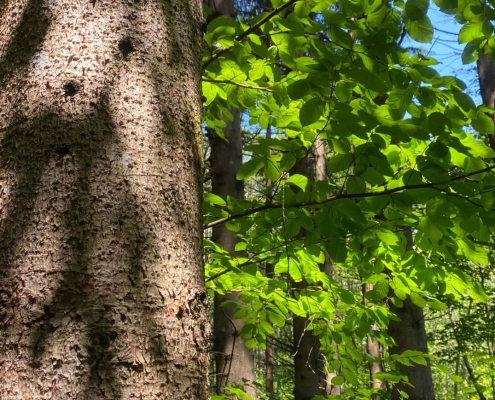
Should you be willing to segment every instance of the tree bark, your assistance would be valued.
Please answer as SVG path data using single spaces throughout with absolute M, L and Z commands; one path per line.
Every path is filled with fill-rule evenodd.
M 256 393 L 252 383 L 255 379 L 254 352 L 245 346 L 244 340 L 239 336 L 244 323 L 242 319 L 236 319 L 234 315 L 235 309 L 220 307 L 224 301 L 238 301 L 239 293 L 233 292 L 222 295 L 216 294 L 214 304 L 214 344 L 213 349 L 215 357 L 216 391 L 220 395 L 225 385 L 241 385 L 249 395 L 254 397 Z M 224 198 L 228 196 L 236 198 L 244 198 L 244 192 L 243 181 L 236 181 L 236 173 L 242 163 L 242 141 L 240 131 L 239 110 L 230 110 L 234 116 L 234 122 L 228 122 L 224 132 L 227 142 L 219 138 L 214 138 L 211 144 L 211 152 L 210 165 L 212 173 L 212 192 Z M 213 227 L 212 240 L 220 245 L 232 254 L 236 254 L 235 249 L 238 239 L 223 224 Z M 244 385 L 243 380 L 249 381 L 252 385 Z
M 382 367 L 381 362 L 377 362 L 371 361 L 369 364 L 370 385 L 372 389 L 381 389 L 383 385 L 382 381 L 374 377 L 375 374 L 382 372 Z M 368 353 L 372 356 L 379 360 L 381 359 L 380 343 L 374 338 L 369 334 L 366 339 L 366 348 Z M 366 297 L 366 293 L 373 290 L 373 284 L 364 283 L 363 286 L 363 301 L 366 306 L 368 301 Z M 375 396 L 373 400 L 380 400 L 380 396 Z M 373 325 L 373 329 L 377 329 L 377 325 Z
M 492 56 L 484 54 L 480 54 L 480 56 L 477 62 L 477 67 L 480 90 L 483 102 L 487 106 L 493 108 L 495 107 L 495 68 Z M 495 149 L 495 133 L 489 134 L 489 141 L 491 149 Z M 495 121 L 495 114 L 491 116 Z
M 273 399 L 275 394 L 274 389 L 274 377 L 275 372 L 274 368 L 275 354 L 275 350 L 273 338 L 272 336 L 268 335 L 266 339 L 265 360 L 265 389 L 267 394 L 270 399 Z M 267 195 L 265 205 L 270 203 L 273 191 L 273 183 L 268 177 L 266 180 L 266 187 Z M 273 279 L 274 275 L 274 264 L 270 263 L 266 263 L 265 272 L 266 277 Z M 272 134 L 271 125 L 268 125 L 266 131 L 266 139 L 271 139 Z
M 221 394 L 225 385 L 235 385 L 240 386 L 252 397 L 256 397 L 256 391 L 253 384 L 255 377 L 254 352 L 246 347 L 244 341 L 239 335 L 244 325 L 244 321 L 234 318 L 235 309 L 220 307 L 224 301 L 238 301 L 239 293 L 234 292 L 223 295 L 215 294 L 214 309 L 214 345 L 216 388 L 216 393 Z M 225 199 L 229 196 L 238 199 L 244 198 L 244 182 L 236 180 L 236 174 L 242 163 L 242 145 L 240 114 L 238 109 L 230 109 L 234 121 L 226 121 L 226 126 L 223 131 L 226 141 L 214 136 L 211 142 L 211 151 L 210 164 L 212 175 L 212 193 Z M 212 233 L 212 240 L 220 245 L 231 254 L 236 255 L 235 246 L 239 239 L 222 224 L 213 228 Z M 235 18 L 234 0 L 209 0 L 210 18 L 224 17 Z M 243 381 L 249 382 L 246 386 Z
M 407 350 L 415 350 L 428 353 L 427 339 L 423 309 L 417 306 L 407 297 L 401 308 L 397 307 L 390 302 L 389 305 L 390 310 L 399 317 L 400 322 L 394 321 L 390 321 L 388 329 L 388 334 L 396 341 L 396 346 L 389 348 L 389 354 L 400 354 Z M 393 387 L 392 392 L 392 400 L 400 400 L 403 398 L 399 391 L 403 391 L 409 395 L 409 400 L 435 400 L 435 395 L 430 362 L 427 359 L 427 366 L 416 364 L 413 366 L 400 365 L 400 372 L 408 377 L 408 381 L 413 386 L 402 384 L 398 384 Z M 407 240 L 407 249 L 411 250 L 413 246 L 412 232 L 410 228 L 406 228 L 405 233 Z
M 311 331 L 307 330 L 310 321 L 307 317 L 294 316 L 293 321 L 293 346 L 295 350 L 294 361 L 294 400 L 311 400 L 314 396 L 326 394 L 327 387 L 326 380 L 326 375 L 324 372 L 324 363 L 318 339 Z M 295 166 L 291 169 L 291 174 L 300 174 L 305 176 L 314 181 L 320 178 L 326 179 L 326 166 L 323 149 L 323 143 L 321 139 L 317 138 L 307 156 L 297 162 Z M 304 279 L 300 282 L 293 282 L 292 285 L 294 290 L 301 291 L 308 287 L 307 283 Z M 300 235 L 304 235 L 303 231 Z
M 200 204 L 202 188 L 200 106 L 201 4 L 199 0 L 153 0 L 141 1 L 8 0 L 0 11 L 0 191 L 0 396 L 1 400 L 38 399 L 207 399 L 208 325 L 202 261 Z

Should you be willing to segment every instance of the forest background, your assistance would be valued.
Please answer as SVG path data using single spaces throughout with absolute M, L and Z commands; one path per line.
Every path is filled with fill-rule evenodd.
M 492 245 L 495 141 L 493 117 L 495 78 L 492 60 L 495 12 L 491 2 L 461 0 L 355 1 L 351 0 L 261 1 L 215 1 L 205 7 L 203 70 L 206 178 L 205 217 L 206 280 L 209 293 L 216 300 L 213 309 L 213 335 L 212 398 L 307 399 L 487 399 L 495 396 Z M 451 50 L 448 57 L 437 50 L 441 43 Z M 472 74 L 460 73 L 464 64 Z

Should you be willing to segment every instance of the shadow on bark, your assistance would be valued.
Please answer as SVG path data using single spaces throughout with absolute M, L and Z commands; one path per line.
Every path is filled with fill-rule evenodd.
M 54 115 L 46 115 L 24 126 L 18 124 L 5 135 L 0 145 L 0 170 L 7 169 L 13 171 L 19 186 L 11 189 L 14 195 L 0 234 L 3 239 L 0 246 L 0 268 L 5 284 L 0 303 L 0 325 L 7 326 L 14 323 L 19 330 L 29 335 L 30 364 L 35 371 L 41 367 L 41 360 L 48 349 L 58 345 L 54 338 L 60 328 L 65 329 L 62 320 L 68 318 L 83 331 L 82 343 L 74 342 L 72 348 L 82 363 L 90 366 L 85 399 L 100 398 L 117 399 L 124 398 L 118 383 L 131 374 L 143 372 L 144 362 L 128 357 L 120 357 L 126 352 L 119 340 L 129 328 L 128 324 L 141 325 L 146 339 L 148 351 L 164 382 L 169 381 L 166 369 L 174 350 L 168 348 L 163 330 L 155 323 L 147 306 L 146 285 L 143 281 L 144 273 L 142 254 L 153 245 L 137 217 L 138 207 L 129 192 L 123 188 L 121 196 L 113 199 L 114 204 L 99 204 L 90 192 L 87 179 L 93 163 L 113 137 L 113 124 L 108 114 L 99 112 L 103 117 L 87 116 L 84 121 L 91 121 L 91 127 L 83 121 L 79 124 L 68 123 Z M 57 288 L 47 304 L 36 304 L 36 297 L 29 300 L 33 308 L 19 318 L 18 312 L 22 307 L 14 294 L 19 288 L 17 279 L 7 279 L 16 275 L 16 271 L 10 270 L 19 258 L 16 249 L 32 228 L 34 209 L 42 179 L 53 159 L 56 165 L 73 164 L 65 172 L 77 174 L 76 183 L 68 201 L 69 207 L 57 216 L 60 229 L 70 233 L 65 242 L 68 247 L 65 251 L 69 256 L 64 269 L 56 272 L 63 277 L 50 285 Z M 101 294 L 103 278 L 89 274 L 87 257 L 98 245 L 98 236 L 102 233 L 92 222 L 96 207 L 113 207 L 120 226 L 119 231 L 109 233 L 123 238 L 115 246 L 123 249 L 131 291 L 108 281 L 108 293 Z M 127 307 L 132 304 L 135 309 L 126 310 L 119 306 L 123 299 Z M 141 323 L 129 319 L 128 315 L 142 317 Z M 176 318 L 181 320 L 184 309 L 178 308 Z M 92 129 L 95 125 L 106 127 L 98 132 Z M 117 249 L 99 249 L 100 253 L 111 252 Z M 43 133 L 37 132 L 35 127 L 44 126 Z M 95 279 L 100 281 L 97 288 L 93 287 Z M 22 327 L 31 323 L 29 331 Z M 41 269 L 34 274 L 45 272 Z M 116 349 L 122 350 L 118 356 Z M 58 361 L 53 361 L 56 369 Z M 180 369 L 180 362 L 175 365 Z
M 51 20 L 45 15 L 43 5 L 45 0 L 30 0 L 24 11 L 23 15 L 20 22 L 16 28 L 8 45 L 7 50 L 4 55 L 0 60 L 0 83 L 3 83 L 5 77 L 13 71 L 29 63 L 40 47 L 51 24 Z M 0 12 L 5 4 L 5 0 L 0 0 Z
M 12 176 L 9 200 L 1 212 L 0 235 L 0 332 L 19 332 L 19 341 L 0 338 L 1 351 L 18 352 L 23 345 L 29 349 L 29 364 L 38 377 L 43 375 L 46 359 L 65 346 L 71 352 L 53 360 L 53 372 L 67 365 L 79 368 L 75 375 L 84 376 L 81 392 L 84 399 L 128 399 L 121 383 L 153 366 L 160 387 L 165 391 L 168 382 L 180 380 L 170 374 L 170 364 L 179 372 L 187 361 L 168 342 L 162 321 L 152 316 L 157 310 L 148 295 L 153 281 L 143 264 L 153 254 L 154 238 L 126 179 L 122 179 L 123 185 L 97 199 L 88 179 L 96 162 L 100 162 L 106 149 L 113 144 L 119 149 L 119 139 L 115 134 L 115 124 L 108 110 L 107 94 L 112 87 L 103 87 L 100 101 L 85 115 L 72 116 L 70 121 L 49 111 L 34 119 L 23 117 L 13 119 L 0 138 L 0 172 Z M 15 70 L 29 64 L 40 47 L 50 26 L 50 19 L 43 16 L 43 0 L 31 0 L 0 63 L 0 90 L 6 85 L 5 78 Z M 19 273 L 19 266 L 38 264 L 25 258 L 33 256 L 25 243 L 47 240 L 41 233 L 47 226 L 54 227 L 51 239 L 55 248 L 49 261 L 60 269 L 44 266 Z M 169 208 L 173 219 L 170 224 L 179 229 L 178 237 L 191 237 L 185 223 L 189 216 L 176 200 L 188 194 L 171 185 L 163 200 Z M 178 325 L 171 327 L 180 333 L 196 313 L 202 315 L 206 293 L 199 293 L 173 311 Z M 162 123 L 170 137 L 187 118 L 172 104 L 162 115 Z M 169 30 L 171 40 L 167 62 L 181 64 L 183 39 L 175 30 Z M 97 183 L 103 192 L 110 190 L 111 176 L 125 176 L 125 170 L 113 161 Z M 95 261 L 95 255 L 106 255 L 120 252 L 122 266 L 112 279 L 113 264 Z M 96 226 L 98 208 L 110 210 L 115 227 Z M 46 282 L 45 295 L 37 297 L 26 289 L 26 280 Z M 128 336 L 139 339 L 138 345 L 148 359 L 140 359 L 133 354 L 132 341 Z M 40 211 L 40 193 L 55 194 Z M 37 221 L 43 210 L 50 210 L 52 221 Z M 173 300 L 173 288 L 165 296 L 165 306 Z M 172 16 L 181 9 L 176 5 L 164 15 Z M 165 82 L 158 79 L 153 82 L 156 91 Z M 195 162 L 200 162 L 201 156 L 193 145 Z M 195 132 L 185 129 L 192 144 Z M 52 191 L 47 191 L 47 180 L 53 179 Z M 102 237 L 102 233 L 115 237 L 115 242 Z M 95 274 L 95 265 L 101 265 L 101 275 Z M 64 232 L 63 240 L 57 241 L 57 232 Z M 116 67 L 128 60 L 115 60 Z M 54 259 L 58 253 L 62 254 L 61 261 Z M 78 97 L 76 91 L 71 93 L 69 97 Z M 158 396 L 167 394 L 154 392 Z

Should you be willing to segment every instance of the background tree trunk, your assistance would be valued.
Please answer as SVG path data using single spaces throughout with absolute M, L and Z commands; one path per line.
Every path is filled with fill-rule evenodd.
M 313 333 L 307 329 L 310 322 L 308 318 L 298 316 L 294 316 L 293 323 L 294 369 L 294 400 L 310 400 L 317 395 L 324 395 L 327 389 L 326 378 L 324 371 L 324 363 L 318 339 Z M 326 161 L 322 152 L 323 148 L 323 143 L 321 139 L 317 138 L 314 143 L 307 156 L 297 162 L 295 166 L 291 169 L 291 174 L 301 174 L 313 181 L 320 177 L 326 176 Z M 292 282 L 293 289 L 301 291 L 307 288 L 308 284 L 304 279 L 300 282 Z M 305 234 L 302 231 L 300 235 Z
M 382 372 L 382 367 L 381 362 L 369 362 L 369 366 L 370 384 L 371 388 L 376 389 L 381 389 L 383 384 L 381 380 L 374 378 L 374 374 Z M 381 358 L 380 344 L 377 339 L 376 339 L 369 334 L 366 338 L 366 349 L 369 354 L 376 358 L 380 360 Z M 364 283 L 363 286 L 363 301 L 366 305 L 368 301 L 366 297 L 366 293 L 373 290 L 373 284 Z M 380 396 L 375 396 L 373 400 L 380 400 Z M 378 327 L 374 324 L 373 328 L 375 331 Z
M 200 106 L 201 4 L 198 0 L 98 1 L 50 0 L 17 0 L 4 3 L 0 16 L 0 270 L 0 396 L 1 400 L 38 399 L 207 399 L 207 378 L 208 328 L 202 261 L 200 200 L 201 196 Z
M 390 320 L 388 330 L 388 334 L 396 341 L 396 346 L 389 348 L 389 354 L 400 354 L 407 350 L 415 350 L 428 353 L 427 337 L 426 332 L 423 309 L 415 305 L 408 296 L 404 302 L 401 308 L 394 306 L 390 301 L 389 306 L 390 310 L 400 318 L 400 322 Z M 412 387 L 404 384 L 399 384 L 394 386 L 392 392 L 392 400 L 398 400 L 403 399 L 399 392 L 402 390 L 409 395 L 409 400 L 435 400 L 435 395 L 430 362 L 427 360 L 427 366 L 416 364 L 410 367 L 402 365 L 400 367 L 400 372 L 407 376 Z M 410 228 L 405 228 L 405 233 L 407 240 L 407 250 L 411 250 L 413 246 L 412 232 Z
M 274 368 L 275 356 L 275 350 L 273 337 L 269 334 L 266 339 L 265 360 L 265 389 L 270 399 L 274 398 L 274 380 L 275 372 Z M 270 179 L 266 178 L 266 187 L 267 195 L 266 199 L 265 204 L 269 204 L 274 190 L 273 183 Z M 274 264 L 270 263 L 266 263 L 265 270 L 265 275 L 269 278 L 274 279 Z M 266 131 L 266 139 L 271 139 L 271 125 L 268 125 Z
M 213 348 L 215 360 L 216 393 L 221 395 L 224 385 L 241 385 L 250 396 L 255 397 L 256 391 L 252 384 L 255 380 L 254 352 L 246 347 L 240 333 L 244 325 L 243 320 L 235 319 L 234 315 L 235 309 L 220 307 L 224 301 L 238 301 L 238 293 L 233 292 L 223 295 L 215 294 L 214 307 L 214 344 Z M 225 199 L 229 196 L 235 198 L 244 198 L 244 181 L 236 181 L 236 174 L 242 163 L 242 145 L 240 110 L 231 108 L 230 112 L 233 116 L 233 121 L 227 121 L 224 130 L 226 141 L 214 136 L 211 142 L 211 150 L 210 165 L 212 176 L 212 193 Z M 232 254 L 235 254 L 235 246 L 239 240 L 223 224 L 214 227 L 212 231 L 212 240 L 220 245 Z M 208 4 L 210 8 L 210 18 L 220 17 L 235 18 L 234 0 L 210 0 Z M 243 384 L 244 380 L 251 383 L 247 385 Z
M 489 107 L 494 108 L 495 104 L 495 68 L 492 56 L 484 54 L 480 54 L 480 56 L 477 62 L 478 80 L 479 78 L 480 91 L 482 98 L 484 104 Z M 491 148 L 495 150 L 495 133 L 492 133 L 489 137 L 489 143 Z M 492 115 L 492 117 L 495 121 L 495 115 Z

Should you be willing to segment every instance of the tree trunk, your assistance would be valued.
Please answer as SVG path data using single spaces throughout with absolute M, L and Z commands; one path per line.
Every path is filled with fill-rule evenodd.
M 374 377 L 375 374 L 382 372 L 382 367 L 381 362 L 375 362 L 371 361 L 369 364 L 370 385 L 372 389 L 381 389 L 383 384 L 382 381 Z M 366 347 L 368 354 L 380 360 L 381 358 L 380 344 L 377 339 L 374 338 L 369 334 L 366 339 Z M 373 284 L 364 283 L 363 286 L 363 301 L 366 305 L 368 301 L 366 297 L 366 293 L 373 290 Z M 380 400 L 380 396 L 375 396 L 373 400 Z M 377 329 L 377 325 L 373 325 L 373 329 Z
M 399 308 L 395 306 L 390 302 L 389 305 L 390 310 L 400 318 L 400 322 L 394 321 L 390 321 L 388 329 L 388 334 L 396 341 L 396 346 L 389 348 L 389 354 L 400 354 L 407 350 L 414 350 L 428 353 L 427 340 L 423 309 L 417 306 L 408 298 L 403 302 L 403 307 Z M 401 365 L 399 371 L 408 377 L 409 382 L 412 386 L 401 384 L 395 385 L 392 392 L 392 400 L 400 400 L 403 398 L 399 391 L 403 391 L 409 395 L 409 400 L 434 400 L 435 396 L 430 363 L 428 359 L 426 366 L 416 364 L 410 367 Z M 407 249 L 411 251 L 413 244 L 412 233 L 410 228 L 406 228 L 405 233 L 407 240 Z
M 275 350 L 273 338 L 271 335 L 268 335 L 266 339 L 265 360 L 265 390 L 269 398 L 273 399 L 275 394 L 274 389 L 274 370 Z M 265 203 L 267 205 L 270 203 L 273 192 L 273 183 L 268 177 L 266 180 L 266 185 L 267 195 Z M 274 264 L 270 263 L 266 263 L 265 272 L 266 277 L 273 279 L 274 275 Z M 266 139 L 271 139 L 271 125 L 268 125 L 266 131 Z
M 255 380 L 254 352 L 246 347 L 240 336 L 240 332 L 244 325 L 243 320 L 235 319 L 234 315 L 235 309 L 220 307 L 224 301 L 238 301 L 238 293 L 234 292 L 223 295 L 216 294 L 214 304 L 214 344 L 213 348 L 215 359 L 216 393 L 221 394 L 225 385 L 240 385 L 250 396 L 255 397 L 256 393 L 255 388 L 252 384 Z M 238 109 L 229 110 L 234 117 L 233 121 L 227 121 L 224 130 L 226 141 L 214 136 L 211 142 L 211 149 L 210 166 L 212 174 L 212 192 L 226 200 L 227 196 L 240 199 L 244 197 L 244 182 L 236 180 L 236 174 L 242 163 L 242 143 L 240 119 L 240 113 Z M 239 239 L 223 225 L 213 227 L 212 234 L 212 240 L 220 245 L 226 250 L 235 255 L 235 246 Z M 208 4 L 210 8 L 210 18 L 220 17 L 235 18 L 234 0 L 210 0 Z M 244 386 L 244 381 L 250 382 Z
M 324 395 L 326 392 L 326 376 L 323 370 L 324 364 L 318 339 L 312 332 L 307 330 L 309 319 L 305 317 L 295 316 L 293 319 L 293 346 L 295 350 L 294 361 L 294 371 L 295 375 L 294 388 L 294 400 L 310 400 L 317 395 Z M 326 177 L 326 168 L 323 149 L 323 143 L 321 139 L 317 138 L 307 156 L 297 162 L 295 166 L 291 169 L 291 174 L 300 174 L 305 176 L 312 180 L 316 180 L 319 178 Z M 295 290 L 301 291 L 307 288 L 307 283 L 304 279 L 300 282 L 293 282 L 292 285 Z M 300 235 L 305 234 L 302 231 Z
M 494 108 L 495 104 L 495 68 L 492 56 L 483 54 L 481 54 L 477 62 L 478 80 L 479 78 L 480 91 L 482 98 L 484 104 L 489 107 Z M 489 139 L 490 147 L 495 150 L 495 133 L 489 134 Z M 492 115 L 492 117 L 495 121 L 495 115 Z
M 200 68 L 202 11 L 200 0 L 111 1 L 107 0 L 7 0 L 0 12 L 0 260 L 0 396 L 1 400 L 40 399 L 207 399 L 208 324 L 202 264 L 200 196 L 201 192 Z
M 233 318 L 235 309 L 231 308 L 224 308 L 220 306 L 225 300 L 238 301 L 238 293 L 234 292 L 223 295 L 215 294 L 214 311 L 214 344 L 216 383 L 216 391 L 219 395 L 225 385 L 237 385 L 244 386 L 243 379 L 253 383 L 255 379 L 254 352 L 245 346 L 244 341 L 240 336 L 240 332 L 244 324 L 243 320 Z M 236 173 L 242 163 L 242 142 L 240 132 L 239 112 L 232 109 L 234 117 L 234 122 L 228 122 L 224 132 L 227 142 L 219 138 L 212 140 L 211 148 L 212 192 L 224 198 L 228 196 L 236 198 L 243 198 L 244 194 L 243 181 L 236 181 Z M 213 227 L 212 240 L 220 245 L 232 254 L 235 254 L 235 246 L 238 240 L 223 224 Z M 255 396 L 255 387 L 247 384 L 243 389 L 251 396 Z
M 327 161 L 325 151 L 324 141 L 318 137 L 313 146 L 314 162 L 315 166 L 314 179 L 316 181 L 326 181 L 329 177 L 327 171 Z M 338 372 L 327 372 L 324 377 L 325 383 L 325 394 L 330 395 L 340 395 L 342 390 L 342 385 L 337 386 L 332 384 L 332 379 L 338 375 Z M 332 263 L 328 254 L 325 254 L 325 262 L 322 266 L 322 269 L 328 276 L 333 277 L 334 273 Z M 335 352 L 335 357 L 338 357 L 338 346 L 336 342 L 332 340 L 332 344 Z M 328 322 L 332 324 L 332 321 Z

